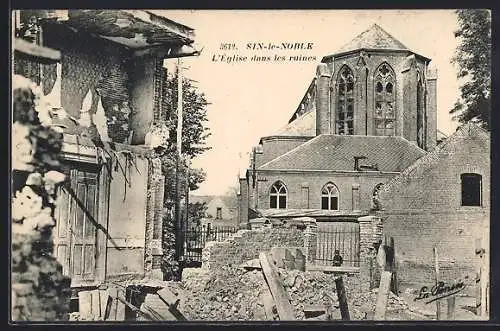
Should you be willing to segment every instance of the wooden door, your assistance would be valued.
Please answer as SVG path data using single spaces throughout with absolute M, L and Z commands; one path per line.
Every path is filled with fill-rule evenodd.
M 72 278 L 76 281 L 91 281 L 95 279 L 96 267 L 96 249 L 97 229 L 94 223 L 97 219 L 97 174 L 92 172 L 76 170 L 76 188 L 75 192 L 77 197 L 73 198 L 75 211 L 73 215 L 71 251 L 71 255 L 70 264 L 72 272 Z
M 57 218 L 57 230 L 54 237 L 55 245 L 54 254 L 63 267 L 63 274 L 72 278 L 72 286 L 79 286 L 93 283 L 96 279 L 97 228 L 95 224 L 98 220 L 97 201 L 98 203 L 98 173 L 92 169 L 74 169 L 70 171 L 71 184 L 69 188 L 65 187 L 61 188 L 58 198 L 58 202 L 55 214 Z
M 56 226 L 53 232 L 54 242 L 54 254 L 59 263 L 61 264 L 63 269 L 62 271 L 64 276 L 70 276 L 69 270 L 70 260 L 70 250 L 71 240 L 69 228 L 70 227 L 71 203 L 71 199 L 69 193 L 63 186 L 59 189 L 55 212 Z

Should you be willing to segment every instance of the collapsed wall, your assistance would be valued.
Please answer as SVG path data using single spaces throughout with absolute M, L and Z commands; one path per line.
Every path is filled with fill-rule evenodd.
M 188 268 L 183 270 L 182 281 L 175 289 L 181 299 L 179 306 L 189 320 L 219 320 L 223 321 L 254 320 L 274 320 L 279 318 L 275 311 L 270 314 L 269 299 L 270 292 L 265 277 L 256 260 L 261 252 L 271 253 L 275 247 L 287 247 L 297 249 L 305 254 L 311 226 L 315 226 L 314 222 L 306 221 L 293 224 L 277 224 L 254 230 L 241 230 L 224 242 L 208 242 L 203 252 L 203 263 L 201 268 Z M 335 280 L 340 274 L 327 274 L 320 271 L 293 270 L 285 264 L 278 268 L 278 275 L 294 311 L 296 320 L 308 319 L 304 310 L 317 309 L 326 311 L 324 318 L 340 319 L 340 315 Z M 364 319 L 373 306 L 372 297 L 360 290 L 363 279 L 356 273 L 342 274 L 349 302 L 352 306 L 351 319 Z

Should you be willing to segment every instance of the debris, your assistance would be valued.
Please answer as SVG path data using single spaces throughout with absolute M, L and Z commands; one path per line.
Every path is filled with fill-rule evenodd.
M 262 268 L 265 277 L 279 314 L 280 320 L 295 320 L 296 318 L 292 307 L 288 298 L 287 292 L 285 291 L 277 273 L 276 267 L 272 265 L 268 256 L 268 254 L 261 252 L 259 258 Z

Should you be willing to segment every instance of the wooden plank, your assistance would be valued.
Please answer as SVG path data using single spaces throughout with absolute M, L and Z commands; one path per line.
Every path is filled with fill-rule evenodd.
M 104 320 L 106 317 L 106 313 L 107 309 L 108 301 L 109 296 L 106 290 L 99 290 L 100 304 L 100 314 L 102 319 Z
M 307 267 L 307 271 L 321 271 L 327 273 L 359 273 L 360 271 L 360 267 L 341 266 L 337 267 L 333 266 L 310 265 L 308 266 Z
M 100 295 L 99 290 L 92 290 L 94 291 L 90 291 L 91 299 L 91 311 L 92 317 L 94 317 L 96 319 L 100 319 L 102 318 L 100 308 L 101 308 L 100 303 Z
M 178 309 L 178 305 L 180 301 L 180 299 L 167 288 L 163 288 L 157 292 L 157 294 L 162 301 L 167 305 L 168 309 L 169 312 L 174 315 L 174 317 L 178 320 L 187 320 L 182 312 Z
M 116 320 L 116 314 L 113 314 L 112 316 L 112 311 L 114 300 L 112 297 L 107 294 L 107 290 L 106 292 L 107 296 L 106 301 L 106 306 L 104 314 L 104 319 L 105 321 L 110 320 Z
M 447 300 L 447 319 L 450 320 L 454 320 L 455 316 L 455 296 L 451 297 L 450 296 Z
M 383 271 L 381 275 L 381 280 L 380 285 L 378 291 L 376 304 L 375 311 L 374 320 L 385 320 L 386 316 L 386 309 L 391 282 L 392 277 L 392 273 L 389 271 Z
M 92 317 L 92 305 L 91 292 L 89 291 L 81 291 L 78 293 L 79 301 L 79 313 L 81 318 L 85 320 L 90 320 Z
M 337 293 L 340 311 L 342 320 L 350 320 L 350 316 L 348 306 L 346 293 L 342 277 L 339 277 L 335 279 Z
M 123 289 L 115 288 L 110 288 L 108 291 L 109 296 L 113 299 L 113 302 L 111 306 L 111 310 L 109 318 L 109 320 L 120 321 L 124 321 L 125 319 L 125 304 L 121 301 L 126 299 L 125 298 L 125 292 Z M 118 300 L 121 299 L 123 300 Z
M 269 256 L 264 252 L 260 252 L 259 258 L 262 268 L 263 272 L 271 293 L 275 302 L 278 313 L 280 320 L 297 320 L 293 309 L 287 296 L 287 294 L 280 280 L 279 281 L 279 276 L 275 267 L 271 262 Z
M 262 302 L 264 306 L 264 310 L 266 317 L 267 320 L 274 320 L 275 314 L 275 309 L 276 309 L 274 301 L 271 293 L 269 289 L 267 288 L 266 288 L 261 292 L 260 297 L 260 301 Z
M 439 263 L 439 259 L 438 255 L 437 246 L 434 246 L 433 250 L 434 258 L 435 277 L 436 285 L 438 284 L 440 278 Z M 436 300 L 436 316 L 437 320 L 441 320 L 442 319 L 441 312 L 441 305 L 440 300 Z

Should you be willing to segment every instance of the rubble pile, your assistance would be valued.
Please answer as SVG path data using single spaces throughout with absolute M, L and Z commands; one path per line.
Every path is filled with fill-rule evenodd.
M 179 307 L 189 320 L 261 320 L 265 319 L 263 311 L 263 303 L 259 302 L 259 293 L 267 287 L 262 272 L 257 270 L 249 271 L 237 268 L 223 267 L 215 272 L 202 269 L 184 269 L 183 274 L 183 279 L 179 292 L 179 296 L 182 296 Z

